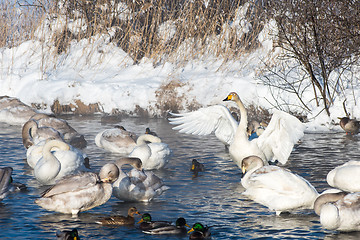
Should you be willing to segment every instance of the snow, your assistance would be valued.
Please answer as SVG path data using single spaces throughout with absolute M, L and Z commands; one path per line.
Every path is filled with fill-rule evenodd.
M 41 31 L 39 30 L 34 40 L 24 42 L 17 47 L 0 49 L 0 96 L 5 95 L 18 98 L 26 104 L 41 103 L 46 106 L 51 106 L 56 99 L 62 104 L 74 103 L 75 100 L 81 100 L 84 104 L 99 103 L 104 112 L 110 113 L 114 109 L 131 113 L 137 106 L 148 110 L 149 114 L 160 115 L 157 105 L 162 103 L 158 95 L 163 86 L 173 81 L 179 84 L 174 90 L 186 112 L 188 104 L 195 103 L 199 106 L 207 106 L 217 104 L 223 104 L 222 100 L 226 97 L 228 93 L 234 91 L 238 93 L 246 106 L 252 104 L 271 110 L 277 105 L 273 98 L 281 99 L 290 104 L 282 110 L 289 110 L 307 115 L 310 122 L 307 123 L 307 131 L 341 131 L 339 126 L 333 124 L 339 122 L 337 118 L 345 116 L 343 108 L 343 100 L 341 96 L 335 98 L 335 102 L 331 109 L 330 118 L 313 101 L 313 93 L 311 89 L 304 93 L 303 99 L 311 109 L 311 113 L 305 111 L 300 105 L 296 96 L 285 91 L 270 89 L 258 80 L 265 62 L 276 65 L 275 59 L 280 50 L 273 50 L 271 35 L 274 30 L 274 23 L 270 22 L 258 38 L 262 46 L 255 51 L 243 55 L 240 60 L 224 64 L 223 60 L 209 55 L 197 60 L 191 61 L 180 67 L 174 63 L 167 63 L 155 65 L 151 60 L 144 58 L 136 65 L 129 55 L 110 41 L 110 35 L 97 35 L 90 39 L 74 40 L 67 51 L 62 53 L 57 58 L 52 53 L 54 48 L 47 39 L 51 38 L 47 30 L 51 26 L 55 29 L 59 28 L 64 23 L 59 20 L 52 22 L 46 22 Z M 346 102 L 347 106 L 352 117 L 360 117 L 360 111 L 355 104 L 359 101 L 360 92 L 355 86 L 345 86 L 347 92 L 353 96 L 353 101 Z M 243 11 L 239 10 L 236 24 L 238 33 L 245 32 L 251 27 L 240 17 Z M 174 33 L 171 22 L 166 22 L 163 27 L 169 35 L 163 35 L 164 41 Z M 80 20 L 68 23 L 75 32 L 84 30 Z M 164 99 L 170 99 L 175 96 L 160 96 Z M 187 50 L 185 41 L 182 49 Z M 228 107 L 234 105 L 227 103 Z

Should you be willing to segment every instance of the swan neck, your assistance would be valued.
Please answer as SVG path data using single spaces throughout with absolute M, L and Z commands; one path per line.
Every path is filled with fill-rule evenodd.
M 154 136 L 150 134 L 146 134 L 139 136 L 136 142 L 138 146 L 139 145 L 146 144 L 146 142 L 150 142 L 152 143 L 157 142 L 157 143 L 161 142 L 161 139 L 158 137 Z
M 314 204 L 314 210 L 317 215 L 320 215 L 322 206 L 327 203 L 333 203 L 343 198 L 346 194 L 345 192 L 342 192 L 338 193 L 328 193 L 320 195 L 315 201 Z

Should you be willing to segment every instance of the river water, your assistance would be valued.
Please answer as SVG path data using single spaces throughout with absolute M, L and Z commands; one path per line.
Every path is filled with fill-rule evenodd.
M 34 200 L 46 189 L 35 180 L 31 169 L 26 162 L 26 152 L 22 144 L 21 127 L 0 123 L 0 145 L 1 167 L 10 166 L 14 168 L 13 177 L 14 181 L 26 184 L 28 190 L 10 195 L 0 203 L 0 239 L 56 239 L 55 232 L 59 230 L 77 228 L 81 239 L 188 239 L 188 236 L 156 236 L 144 234 L 135 226 L 106 227 L 94 223 L 99 217 L 111 215 L 126 215 L 129 207 L 134 206 L 142 213 L 149 212 L 155 220 L 175 221 L 179 217 L 184 217 L 190 226 L 197 221 L 210 226 L 213 239 L 360 239 L 360 233 L 350 233 L 346 234 L 322 229 L 317 215 L 311 210 L 303 210 L 290 214 L 277 216 L 266 208 L 242 196 L 241 175 L 240 169 L 232 162 L 223 145 L 213 136 L 197 136 L 181 134 L 171 129 L 171 125 L 164 119 L 152 119 L 124 118 L 118 123 L 139 135 L 144 133 L 146 127 L 150 127 L 172 149 L 173 155 L 165 169 L 155 172 L 171 188 L 149 203 L 125 203 L 113 197 L 105 204 L 88 211 L 80 213 L 78 217 L 46 211 L 35 204 Z M 359 141 L 356 137 L 349 137 L 342 133 L 306 134 L 295 148 L 286 167 L 310 181 L 320 193 L 327 188 L 326 175 L 332 168 L 349 160 L 358 158 Z M 106 163 L 119 159 L 119 155 L 106 152 L 95 145 L 94 140 L 96 134 L 104 129 L 113 127 L 114 124 L 102 124 L 99 116 L 83 117 L 63 116 L 78 132 L 83 133 L 89 145 L 83 150 L 89 156 L 91 168 L 96 172 Z M 205 165 L 205 171 L 194 177 L 189 170 L 193 157 Z

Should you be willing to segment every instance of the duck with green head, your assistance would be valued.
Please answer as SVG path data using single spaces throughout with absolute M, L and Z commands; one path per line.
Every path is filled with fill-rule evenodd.
M 78 232 L 76 228 L 74 228 L 74 229 L 70 231 L 68 230 L 60 231 L 60 230 L 56 232 L 57 239 L 66 240 L 80 240 L 79 235 L 78 237 Z
M 193 225 L 193 227 L 187 232 L 190 233 L 189 239 L 206 239 L 210 237 L 211 236 L 210 227 L 206 226 L 205 228 L 201 223 L 198 222 Z
M 145 213 L 142 215 L 142 219 L 138 222 L 140 224 L 139 227 L 142 230 L 149 230 L 161 227 L 163 227 L 171 225 L 171 222 L 163 221 L 152 221 L 152 218 L 150 214 L 149 213 Z
M 186 226 L 187 227 L 191 227 L 185 222 L 187 221 L 183 218 L 181 217 L 177 219 L 175 225 L 170 225 L 162 227 L 155 228 L 150 230 L 144 231 L 143 232 L 148 234 L 159 235 L 168 234 L 177 235 L 184 234 L 184 236 L 187 232 Z

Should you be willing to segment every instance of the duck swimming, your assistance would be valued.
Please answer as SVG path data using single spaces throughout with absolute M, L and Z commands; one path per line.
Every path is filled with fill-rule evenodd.
M 234 162 L 241 168 L 241 163 L 243 158 L 253 155 L 260 157 L 266 164 L 270 161 L 274 162 L 277 161 L 282 164 L 286 163 L 295 143 L 304 135 L 305 126 L 295 117 L 282 111 L 275 111 L 268 125 L 262 134 L 257 138 L 250 141 L 247 132 L 248 124 L 247 115 L 247 111 L 237 93 L 232 92 L 222 101 L 234 101 L 240 109 L 241 116 L 239 125 L 231 115 L 230 111 L 224 106 L 220 105 L 211 106 L 207 108 L 203 108 L 193 112 L 181 114 L 174 114 L 175 118 L 170 118 L 170 123 L 179 125 L 173 128 L 187 134 L 207 135 L 213 132 L 221 141 L 229 146 L 229 153 Z
M 80 240 L 77 229 L 75 228 L 71 230 L 72 231 L 66 230 L 60 231 L 60 230 L 56 232 L 57 239 L 60 240 Z
M 187 232 L 190 233 L 189 239 L 205 239 L 210 238 L 211 235 L 210 228 L 206 226 L 205 228 L 201 223 L 198 222 L 193 225 L 193 227 Z
M 80 212 L 88 210 L 106 203 L 112 195 L 112 183 L 118 178 L 119 170 L 116 165 L 112 163 L 108 163 L 101 168 L 99 174 L 88 172 L 84 172 L 74 175 L 67 176 L 60 180 L 41 195 L 41 198 L 36 199 L 35 203 L 46 210 L 69 214 L 76 215 Z
M 103 225 L 133 225 L 135 222 L 134 215 L 136 214 L 140 215 L 140 214 L 136 208 L 137 207 L 132 207 L 128 209 L 128 215 L 126 216 L 114 216 L 106 217 L 96 222 L 97 223 Z
M 141 224 L 139 225 L 139 229 L 144 230 L 148 230 L 157 228 L 171 225 L 171 223 L 166 221 L 152 221 L 152 218 L 150 214 L 148 213 L 144 213 L 142 216 L 141 220 L 137 223 Z
M 280 213 L 298 209 L 312 209 L 315 200 L 319 195 L 315 188 L 306 180 L 300 176 L 293 173 L 286 169 L 276 166 L 264 166 L 264 162 L 257 156 L 249 156 L 242 161 L 242 166 L 243 178 L 241 179 L 241 183 L 245 190 L 243 194 L 254 201 L 263 205 L 276 212 L 278 216 Z
M 181 217 L 176 220 L 175 225 L 170 225 L 162 227 L 152 229 L 145 231 L 143 231 L 144 233 L 156 235 L 161 235 L 165 234 L 178 235 L 186 234 L 187 232 L 187 231 L 186 227 L 190 227 L 186 222 L 186 220 L 185 219 Z

